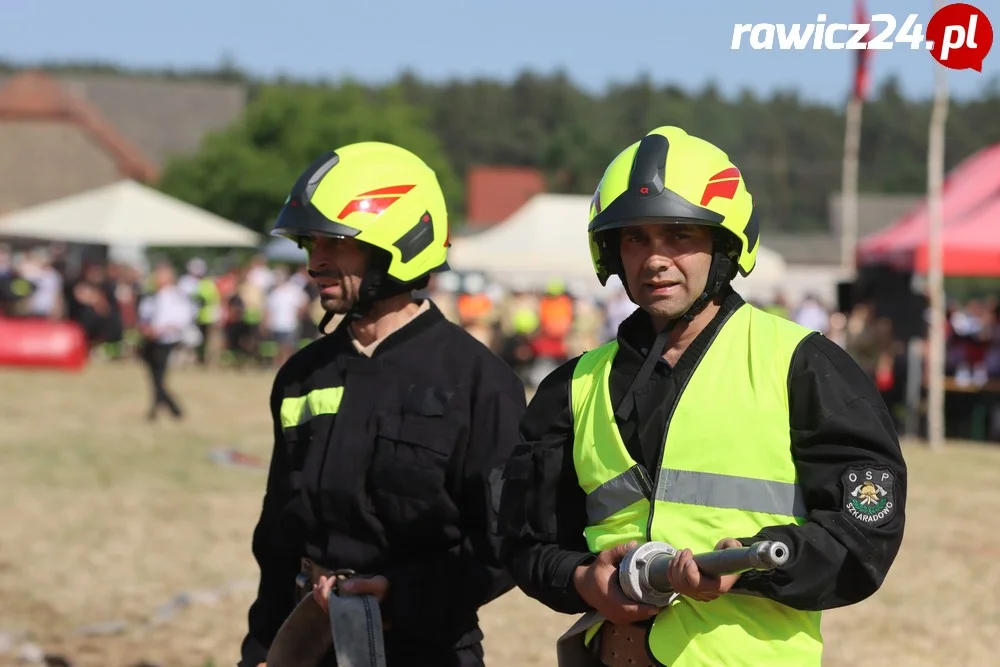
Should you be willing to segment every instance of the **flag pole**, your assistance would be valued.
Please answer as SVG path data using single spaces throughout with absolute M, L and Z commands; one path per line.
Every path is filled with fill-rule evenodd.
M 844 148 L 842 163 L 841 206 L 841 266 L 844 280 L 853 280 L 856 267 L 856 253 L 858 218 L 859 147 L 860 143 L 862 109 L 863 103 L 861 98 L 853 94 L 849 98 L 846 109 Z
M 945 432 L 944 397 L 945 361 L 945 295 L 943 285 L 943 260 L 942 253 L 943 211 L 942 194 L 945 164 L 945 137 L 949 100 L 947 68 L 935 62 L 933 66 L 935 75 L 934 95 L 929 128 L 928 167 L 928 202 L 929 224 L 928 255 L 928 285 L 930 313 L 928 344 L 928 409 L 927 420 L 930 449 L 937 450 L 944 446 Z M 944 0 L 937 0 L 938 7 L 945 5 Z
M 862 124 L 862 110 L 868 84 L 868 60 L 871 54 L 868 49 L 856 51 L 853 87 L 846 106 L 844 145 L 842 165 L 840 224 L 841 259 L 842 279 L 853 281 L 856 277 L 856 249 L 858 233 L 858 208 L 859 154 Z M 857 23 L 866 23 L 868 19 L 862 0 L 855 0 L 855 17 Z M 866 47 L 870 39 L 870 33 L 865 35 L 863 41 Z

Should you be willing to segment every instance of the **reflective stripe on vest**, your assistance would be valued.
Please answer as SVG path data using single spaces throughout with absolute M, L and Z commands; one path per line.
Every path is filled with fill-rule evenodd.
M 304 424 L 314 416 L 337 413 L 343 396 L 344 387 L 334 387 L 314 390 L 301 397 L 287 397 L 283 399 L 280 409 L 280 417 L 282 428 L 286 429 Z
M 806 507 L 800 488 L 794 484 L 744 477 L 663 468 L 660 473 L 665 482 L 657 490 L 656 500 L 702 506 L 737 509 L 760 513 L 805 517 Z M 587 496 L 587 514 L 592 522 L 602 521 L 638 501 L 650 498 L 651 492 L 648 473 L 641 465 L 637 465 L 601 485 Z
M 653 472 L 653 491 L 647 494 L 617 429 L 607 381 L 618 344 L 614 341 L 585 354 L 578 362 L 571 388 L 575 438 L 574 461 L 580 485 L 587 494 L 588 527 L 584 531 L 591 551 L 598 552 L 632 540 L 661 541 L 697 552 L 711 550 L 721 538 L 753 536 L 766 526 L 804 523 L 806 510 L 790 449 L 787 379 L 792 354 L 809 330 L 745 304 L 729 316 L 682 390 L 668 422 L 660 469 Z M 762 597 L 729 594 L 705 604 L 681 596 L 657 616 L 649 635 L 649 649 L 659 663 L 676 667 L 699 667 L 706 665 L 821 665 L 820 613 L 798 611 Z
M 605 520 L 639 501 L 649 499 L 652 489 L 648 473 L 642 465 L 636 465 L 597 487 L 586 497 L 586 513 L 591 523 Z

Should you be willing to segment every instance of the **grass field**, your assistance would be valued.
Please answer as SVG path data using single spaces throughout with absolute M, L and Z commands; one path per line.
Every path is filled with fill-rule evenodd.
M 125 667 L 143 662 L 175 667 L 235 664 L 257 573 L 248 547 L 266 476 L 263 470 L 215 465 L 207 456 L 215 447 L 235 447 L 266 460 L 270 450 L 269 374 L 178 370 L 169 379 L 187 410 L 186 421 L 148 424 L 143 418 L 147 402 L 146 378 L 136 365 L 93 366 L 80 375 L 0 370 L 0 635 L 22 632 L 48 653 L 65 655 L 75 666 Z M 914 444 L 906 447 L 911 479 L 906 543 L 883 589 L 871 601 L 825 615 L 826 666 L 893 663 L 907 666 L 999 664 L 992 654 L 1000 624 L 1000 536 L 1000 448 L 953 443 L 945 453 L 933 454 Z M 554 640 L 573 619 L 552 613 L 514 591 L 482 610 L 489 662 L 493 667 L 554 665 Z M 156 624 L 146 623 L 159 607 L 184 591 L 194 594 L 190 604 Z M 81 635 L 81 627 L 116 619 L 127 624 L 118 634 Z M 0 664 L 16 664 L 15 656 L 0 648 Z M 205 596 L 198 592 L 228 585 L 223 595 Z

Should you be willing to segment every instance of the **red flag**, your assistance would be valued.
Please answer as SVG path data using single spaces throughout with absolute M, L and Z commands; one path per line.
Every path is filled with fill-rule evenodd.
M 872 51 L 866 48 L 855 51 L 855 65 L 853 95 L 856 99 L 864 100 L 867 96 L 869 84 L 869 62 Z M 864 0 L 855 0 L 855 23 L 860 24 L 869 24 L 869 29 L 861 41 L 867 46 L 872 37 L 869 18 L 864 7 Z

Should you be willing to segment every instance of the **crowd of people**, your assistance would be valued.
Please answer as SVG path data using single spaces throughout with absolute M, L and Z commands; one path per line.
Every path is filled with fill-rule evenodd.
M 213 266 L 196 257 L 166 280 L 183 293 L 191 307 L 172 354 L 171 363 L 194 363 L 202 366 L 276 369 L 297 349 L 316 338 L 322 313 L 317 290 L 303 265 L 276 265 L 259 255 L 243 263 L 223 263 Z M 615 337 L 618 326 L 636 307 L 620 285 L 601 301 L 568 292 L 562 283 L 554 280 L 542 290 L 507 289 L 479 274 L 446 273 L 435 276 L 427 292 L 449 320 L 458 323 L 493 350 L 532 387 L 556 365 Z M 115 262 L 86 263 L 71 271 L 60 248 L 37 247 L 16 254 L 0 246 L 0 312 L 3 316 L 74 320 L 84 330 L 94 358 L 121 359 L 141 356 L 140 305 L 143 297 L 155 293 L 154 272 Z M 753 304 L 820 332 L 844 348 L 874 378 L 890 404 L 902 401 L 900 367 L 906 355 L 906 343 L 894 334 L 891 319 L 877 314 L 872 306 L 862 302 L 845 314 L 811 294 L 794 305 L 779 292 L 769 302 Z M 950 306 L 948 317 L 946 373 L 960 384 L 981 384 L 1000 378 L 1000 301 L 995 297 Z
M 985 299 L 974 299 L 960 307 L 955 305 L 949 309 L 947 320 L 949 344 L 946 359 L 946 373 L 954 378 L 959 385 L 982 385 L 991 380 L 1000 380 L 1000 299 L 995 296 Z
M 224 263 L 210 274 L 208 263 L 198 257 L 189 261 L 182 272 L 165 262 L 159 262 L 148 272 L 117 262 L 86 262 L 72 271 L 61 252 L 38 247 L 15 256 L 0 248 L 0 307 L 4 316 L 74 321 L 80 325 L 94 358 L 124 359 L 138 355 L 142 337 L 140 324 L 142 300 L 165 288 L 177 289 L 185 296 L 188 306 L 179 335 L 177 358 L 205 365 L 268 366 L 279 362 L 317 334 L 315 322 L 316 294 L 303 267 L 269 267 L 264 257 L 256 257 L 247 263 Z M 157 268 L 170 268 L 169 275 L 160 274 L 167 284 L 156 285 Z

